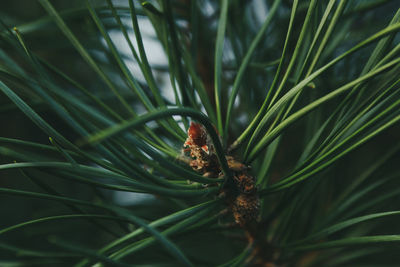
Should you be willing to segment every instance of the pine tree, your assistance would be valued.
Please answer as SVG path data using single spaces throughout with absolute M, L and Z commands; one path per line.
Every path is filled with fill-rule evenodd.
M 340 1 L 261 0 L 257 1 L 224 0 L 94 1 L 21 0 L 0 2 L 0 78 L 2 131 L 0 137 L 0 213 L 0 266 L 395 266 L 400 262 L 398 225 L 400 221 L 399 191 L 400 49 L 400 5 L 396 0 Z

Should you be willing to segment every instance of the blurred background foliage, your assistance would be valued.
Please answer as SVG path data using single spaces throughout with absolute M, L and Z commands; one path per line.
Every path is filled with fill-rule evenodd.
M 146 96 L 157 109 L 161 106 L 151 88 L 157 88 L 166 107 L 187 106 L 206 113 L 220 132 L 225 150 L 241 135 L 258 113 L 276 77 L 282 80 L 291 58 L 295 58 L 293 69 L 274 103 L 307 77 L 302 69 L 303 62 L 310 63 L 316 54 L 314 49 L 306 62 L 306 56 L 325 10 L 331 2 L 334 8 L 329 17 L 330 22 L 337 7 L 343 4 L 343 10 L 315 66 L 317 70 L 391 23 L 399 25 L 399 2 L 394 0 L 348 1 L 317 1 L 301 47 L 295 52 L 304 21 L 308 16 L 310 1 L 299 1 L 292 23 L 293 29 L 287 42 L 285 58 L 281 61 L 294 1 L 233 0 L 229 2 L 221 63 L 221 102 L 215 109 L 215 55 L 216 39 L 221 13 L 221 1 L 191 0 L 150 1 L 143 6 L 140 1 L 134 1 L 143 44 L 156 85 L 143 71 L 144 60 L 137 45 L 128 1 L 111 1 L 141 60 L 134 57 L 108 1 L 49 1 L 98 68 L 107 76 L 106 80 L 84 59 L 46 10 L 46 1 L 13 0 L 0 2 L 0 80 L 13 91 L 65 138 L 75 144 L 89 135 L 134 117 L 109 88 L 108 82 L 117 89 L 120 95 L 137 114 L 146 114 L 149 110 L 132 90 L 132 78 L 138 83 Z M 260 222 L 269 229 L 259 233 L 276 249 L 272 257 L 278 266 L 393 266 L 400 260 L 398 243 L 385 245 L 387 240 L 371 246 L 341 247 L 315 251 L 306 246 L 285 246 L 314 234 L 336 223 L 363 215 L 399 210 L 399 144 L 400 129 L 398 123 L 315 174 L 308 180 L 272 194 L 270 186 L 306 167 L 318 159 L 318 153 L 338 144 L 399 99 L 399 62 L 380 74 L 375 75 L 361 86 L 363 93 L 356 96 L 340 95 L 293 122 L 283 130 L 277 139 L 251 158 L 255 144 L 248 141 L 255 128 L 242 140 L 247 146 L 240 146 L 232 153 L 240 160 L 252 165 L 252 175 L 265 177 L 258 187 L 263 196 Z M 111 265 L 121 264 L 100 257 L 99 248 L 139 227 L 127 223 L 124 218 L 104 220 L 89 218 L 55 220 L 0 234 L 0 266 L 69 266 L 85 258 Z M 69 162 L 70 154 L 79 164 L 94 167 L 101 162 L 128 177 L 144 173 L 167 178 L 173 170 L 162 167 L 153 169 L 149 162 L 157 159 L 137 148 L 127 139 L 116 137 L 105 145 L 107 154 L 98 147 L 82 146 L 83 150 L 100 160 L 96 162 L 71 150 L 53 136 L 56 141 L 50 142 L 48 133 L 43 132 L 9 98 L 2 94 L 0 101 L 1 138 L 0 147 L 0 161 L 3 166 L 15 162 Z M 97 204 L 120 207 L 149 222 L 215 198 L 217 193 L 181 199 L 153 192 L 146 194 L 134 188 L 135 193 L 108 190 L 72 180 L 75 173 L 60 169 L 35 167 L 18 169 L 5 168 L 0 170 L 0 187 L 64 196 Z M 174 234 L 172 240 L 196 266 L 212 266 L 225 263 L 229 266 L 244 265 L 250 254 L 242 229 L 230 225 L 232 217 L 220 215 L 226 205 L 219 203 L 210 205 L 200 218 L 193 217 Z M 366 65 L 376 48 L 376 42 L 344 58 L 306 85 L 306 93 L 300 93 L 290 109 L 287 105 L 278 110 L 290 115 L 369 71 Z M 118 217 L 118 212 L 104 211 L 100 206 L 84 207 L 66 202 L 56 203 L 40 197 L 30 198 L 9 194 L 0 194 L 1 229 L 29 220 L 65 214 L 104 214 Z M 362 222 L 351 228 L 316 237 L 321 242 L 352 237 L 392 235 L 399 239 L 399 216 L 384 217 Z M 176 159 L 181 153 L 188 120 L 173 116 L 183 130 L 167 130 L 155 122 L 146 125 L 168 145 L 163 151 L 155 149 L 172 163 L 190 170 Z M 280 2 L 270 24 L 256 48 L 243 75 L 226 130 L 219 128 L 217 114 L 219 109 L 224 122 L 238 72 L 255 37 L 276 3 Z M 158 266 L 178 264 L 162 245 L 154 244 L 148 249 L 124 258 L 122 262 Z M 382 116 L 355 139 L 353 144 L 400 114 L 398 108 Z M 399 36 L 394 29 L 389 36 L 390 40 L 378 59 L 394 51 L 392 58 L 398 57 Z M 69 96 L 74 97 L 109 120 L 111 124 L 83 112 Z M 343 130 L 360 109 L 372 103 L 374 109 L 341 133 L 335 126 Z M 165 15 L 165 5 L 170 6 L 174 27 L 167 23 L 157 28 L 151 23 Z M 144 244 L 149 236 L 143 235 L 134 242 L 126 242 L 104 255 Z M 105 37 L 110 37 L 131 76 L 125 74 Z M 7 138 L 29 141 L 47 146 L 23 145 L 11 142 Z M 87 178 L 107 183 L 114 178 L 100 178 L 91 172 Z M 156 138 L 142 129 L 136 137 Z M 108 35 L 101 32 L 94 17 L 99 18 Z M 12 27 L 17 27 L 28 53 L 22 45 Z M 200 84 L 208 101 L 208 107 L 198 92 Z M 330 159 L 349 148 L 349 144 L 330 155 Z M 379 99 L 379 93 L 388 88 L 390 94 Z M 322 134 L 313 147 L 308 146 L 318 134 Z M 185 185 L 189 177 L 181 177 L 179 185 Z M 174 226 L 172 221 L 158 230 L 164 230 Z M 255 136 L 253 142 L 261 143 L 262 135 Z M 322 133 L 318 132 L 326 121 L 330 121 Z M 259 128 L 262 133 L 267 132 L 269 124 Z M 29 253 L 24 250 L 34 249 L 42 252 Z M 74 122 L 69 121 L 63 114 L 69 114 Z M 278 123 L 283 121 L 282 114 L 277 117 Z M 160 40 L 160 34 L 166 34 L 165 40 Z M 174 44 L 174 31 L 179 37 Z M 38 87 L 46 88 L 42 94 Z

